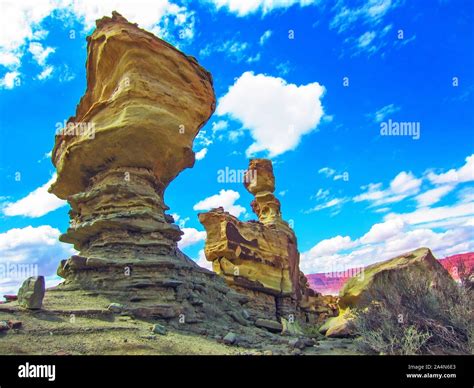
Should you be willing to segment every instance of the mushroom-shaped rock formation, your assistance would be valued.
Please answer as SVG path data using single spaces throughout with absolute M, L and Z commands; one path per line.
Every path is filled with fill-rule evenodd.
M 200 267 L 178 250 L 177 244 L 182 233 L 171 216 L 165 214 L 164 191 L 171 181 L 184 169 L 194 165 L 193 140 L 214 111 L 215 101 L 211 75 L 195 61 L 164 41 L 130 23 L 115 11 L 112 17 L 105 17 L 97 21 L 97 28 L 88 39 L 87 76 L 87 90 L 77 107 L 76 114 L 57 137 L 51 158 L 57 169 L 57 179 L 50 190 L 59 197 L 67 199 L 71 207 L 69 229 L 59 240 L 73 244 L 80 253 L 60 263 L 57 274 L 66 279 L 46 297 L 50 307 L 62 298 L 69 300 L 72 306 L 78 301 L 70 295 L 80 295 L 81 300 L 91 294 L 109 297 L 110 302 L 123 304 L 125 311 L 137 316 L 160 318 L 182 323 L 225 320 L 234 321 L 226 312 L 240 313 L 242 297 L 228 288 L 224 281 L 215 274 Z M 63 291 L 68 291 L 70 297 L 54 298 Z
M 248 191 L 255 197 L 251 204 L 253 210 L 258 217 L 259 221 L 242 222 L 221 208 L 214 209 L 209 212 L 199 214 L 199 219 L 206 229 L 207 233 L 205 252 L 207 260 L 211 261 L 215 272 L 224 277 L 229 284 L 240 292 L 249 295 L 253 301 L 252 305 L 256 306 L 257 314 L 264 314 L 265 318 L 284 318 L 304 315 L 305 320 L 314 320 L 320 311 L 323 300 L 322 296 L 310 289 L 306 278 L 299 268 L 300 255 L 297 248 L 297 239 L 289 224 L 281 218 L 280 201 L 274 196 L 275 184 L 272 162 L 266 159 L 252 159 L 245 175 L 244 184 Z
M 199 65 L 194 58 L 187 56 L 162 40 L 130 23 L 115 12 L 112 18 L 105 17 L 97 22 L 97 30 L 88 38 L 87 89 L 77 108 L 75 116 L 70 118 L 65 128 L 57 135 L 52 155 L 53 162 L 57 169 L 57 180 L 49 190 L 59 197 L 68 200 L 71 206 L 71 225 L 60 241 L 72 243 L 85 257 L 124 259 L 125 250 L 110 249 L 131 245 L 154 246 L 165 254 L 172 254 L 181 233 L 170 216 L 165 215 L 164 192 L 169 183 L 184 169 L 194 165 L 193 140 L 214 111 L 215 97 L 210 74 Z

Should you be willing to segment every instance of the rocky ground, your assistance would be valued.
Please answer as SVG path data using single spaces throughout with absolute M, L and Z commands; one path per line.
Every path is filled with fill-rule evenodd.
M 178 325 L 161 321 L 141 320 L 122 313 L 115 313 L 107 309 L 111 302 L 100 296 L 71 295 L 74 301 L 64 300 L 48 292 L 45 298 L 42 310 L 24 310 L 15 301 L 0 305 L 0 354 L 13 355 L 145 355 L 321 355 L 341 355 L 358 354 L 351 339 L 330 339 L 318 336 L 315 338 L 308 335 L 300 336 L 285 336 L 252 326 L 246 327 L 245 331 L 238 325 L 213 329 L 189 324 Z M 68 308 L 73 303 L 74 309 Z

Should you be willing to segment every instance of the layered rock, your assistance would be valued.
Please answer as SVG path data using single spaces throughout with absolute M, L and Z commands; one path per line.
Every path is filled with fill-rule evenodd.
M 315 313 L 322 296 L 310 289 L 305 275 L 299 269 L 299 256 L 296 237 L 288 223 L 282 219 L 279 200 L 274 196 L 275 180 L 271 161 L 264 159 L 252 159 L 245 175 L 244 185 L 254 197 L 251 205 L 254 212 L 258 217 L 258 221 L 242 222 L 221 208 L 214 209 L 209 212 L 199 214 L 199 219 L 207 231 L 205 253 L 207 260 L 212 262 L 213 270 L 225 278 L 228 284 L 251 297 L 252 304 L 257 313 L 267 318 L 280 318 L 289 315 L 298 316 L 302 311 Z
M 171 181 L 184 169 L 194 165 L 193 140 L 214 111 L 215 101 L 211 75 L 191 57 L 187 56 L 162 40 L 130 23 L 114 11 L 112 18 L 105 17 L 97 21 L 97 28 L 88 39 L 87 76 L 87 90 L 77 107 L 75 116 L 70 118 L 62 132 L 57 135 L 52 157 L 57 170 L 57 180 L 49 190 L 70 203 L 70 226 L 59 240 L 73 244 L 79 254 L 61 262 L 57 273 L 67 280 L 50 293 L 52 299 L 68 298 L 60 293 L 87 291 L 87 295 L 107 296 L 109 302 L 123 306 L 123 312 L 142 317 L 155 317 L 182 323 L 239 319 L 245 299 L 228 288 L 222 279 L 197 265 L 178 250 L 177 244 L 182 234 L 172 217 L 165 213 L 164 192 Z

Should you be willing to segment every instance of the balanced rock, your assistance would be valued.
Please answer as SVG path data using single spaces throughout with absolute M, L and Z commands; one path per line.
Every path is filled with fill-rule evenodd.
M 24 308 L 33 309 L 41 309 L 45 292 L 45 280 L 43 276 L 38 276 L 36 277 L 31 277 L 25 280 L 18 292 L 18 304 Z
M 254 198 L 251 204 L 254 213 L 258 216 L 258 221 L 242 222 L 221 208 L 214 209 L 209 212 L 199 214 L 199 219 L 207 231 L 205 250 L 206 259 L 212 262 L 213 270 L 226 279 L 227 283 L 240 292 L 249 296 L 257 317 L 271 319 L 305 314 L 305 321 L 315 317 L 317 304 L 321 301 L 320 295 L 311 289 L 306 278 L 299 268 L 300 255 L 297 246 L 297 239 L 289 224 L 282 219 L 279 200 L 274 196 L 275 184 L 272 162 L 266 159 L 252 159 L 245 174 L 244 185 Z
M 49 191 L 70 203 L 70 226 L 59 240 L 72 244 L 79 253 L 60 263 L 57 273 L 66 280 L 49 293 L 50 298 L 69 298 L 62 293 L 84 291 L 81 295 L 85 299 L 98 294 L 114 304 L 111 309 L 118 312 L 121 304 L 130 316 L 171 321 L 177 327 L 186 327 L 186 323 L 230 324 L 234 321 L 230 313 L 242 310 L 241 298 L 227 298 L 230 289 L 219 276 L 200 267 L 180 251 L 177 244 L 183 234 L 171 216 L 165 213 L 168 208 L 164 202 L 165 189 L 182 170 L 193 166 L 195 158 L 192 148 L 194 139 L 215 109 L 215 97 L 211 75 L 192 57 L 186 55 L 161 39 L 129 22 L 115 11 L 112 17 L 104 17 L 96 22 L 97 29 L 88 37 L 87 54 L 87 90 L 77 106 L 75 115 L 68 120 L 63 131 L 56 136 L 52 159 L 57 171 L 57 179 Z

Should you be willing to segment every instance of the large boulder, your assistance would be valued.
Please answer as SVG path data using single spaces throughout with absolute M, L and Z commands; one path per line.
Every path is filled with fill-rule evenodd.
M 373 264 L 367 267 L 359 274 L 349 279 L 344 285 L 340 292 L 339 307 L 343 309 L 357 307 L 363 307 L 372 301 L 371 295 L 374 289 L 383 289 L 384 284 L 395 282 L 399 273 L 406 272 L 430 278 L 431 286 L 445 288 L 450 287 L 454 284 L 452 278 L 446 270 L 433 255 L 429 248 L 421 248 L 401 255 L 383 262 Z
M 29 309 L 41 309 L 45 292 L 45 280 L 43 276 L 38 276 L 36 277 L 31 277 L 25 280 L 18 292 L 18 304 L 23 307 Z
M 397 284 L 400 275 L 408 274 L 412 278 L 428 281 L 431 287 L 441 289 L 447 292 L 454 286 L 454 281 L 447 271 L 439 262 L 428 248 L 420 248 L 415 250 L 385 261 L 373 264 L 365 268 L 362 272 L 348 280 L 340 291 L 339 298 L 339 316 L 328 319 L 320 328 L 320 332 L 329 337 L 345 337 L 353 334 L 353 326 L 351 322 L 354 318 L 353 311 L 357 309 L 362 309 L 377 301 L 381 294 L 385 297 L 391 297 L 385 293 L 392 293 L 393 299 L 406 291 L 392 286 Z

